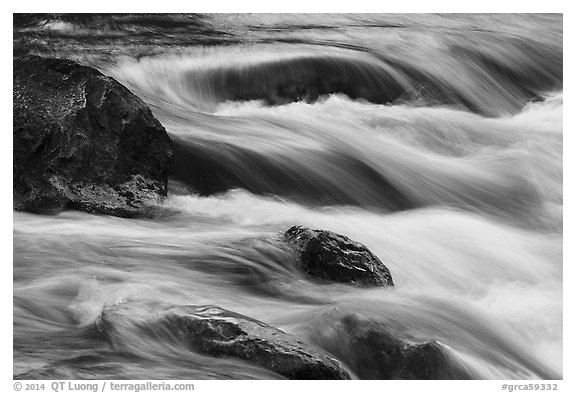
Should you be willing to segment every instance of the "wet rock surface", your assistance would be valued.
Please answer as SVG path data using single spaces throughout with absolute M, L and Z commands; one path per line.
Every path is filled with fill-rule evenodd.
M 97 329 L 101 336 L 113 344 L 122 345 L 125 340 L 134 334 L 134 329 L 158 340 L 169 340 L 173 344 L 186 346 L 189 350 L 217 357 L 227 357 L 240 359 L 263 367 L 290 379 L 350 379 L 348 372 L 335 360 L 323 354 L 312 346 L 285 332 L 255 319 L 215 306 L 171 306 L 152 302 L 130 301 L 106 307 L 96 323 Z
M 164 128 L 142 101 L 114 79 L 106 76 L 95 69 L 68 60 L 27 56 L 14 59 L 13 90 L 14 209 L 40 213 L 55 209 L 70 208 L 88 212 L 126 217 L 136 216 L 146 212 L 146 206 L 158 202 L 166 193 L 167 174 L 172 153 L 171 142 Z
M 345 236 L 330 231 L 309 229 L 301 226 L 293 226 L 283 234 L 283 238 L 295 251 L 299 257 L 304 271 L 310 276 L 332 281 L 350 283 L 360 286 L 394 286 L 392 277 L 387 267 L 365 246 Z
M 320 334 L 319 344 L 338 357 L 347 359 L 347 365 L 361 379 L 418 379 L 422 380 L 445 379 L 471 379 L 469 372 L 449 355 L 446 349 L 437 341 L 413 342 L 402 339 L 391 333 L 384 322 L 359 317 L 355 315 L 346 315 L 333 324 L 331 331 Z

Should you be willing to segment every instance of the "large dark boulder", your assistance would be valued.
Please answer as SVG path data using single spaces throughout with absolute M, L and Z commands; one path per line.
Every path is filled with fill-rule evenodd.
M 133 300 L 104 308 L 96 324 L 99 334 L 113 344 L 121 347 L 133 337 L 144 334 L 155 340 L 176 340 L 176 345 L 182 345 L 192 351 L 217 357 L 227 357 L 240 359 L 263 367 L 290 379 L 350 379 L 348 372 L 335 360 L 323 354 L 312 346 L 285 332 L 257 320 L 214 306 L 172 306 L 154 302 Z
M 413 342 L 401 338 L 390 332 L 387 326 L 384 322 L 359 317 L 355 315 L 347 315 L 339 320 L 333 322 L 330 328 L 319 333 L 317 343 L 339 358 L 345 359 L 347 365 L 360 379 L 417 379 L 421 380 L 444 379 L 470 379 L 474 378 L 466 368 L 450 355 L 442 345 L 435 341 Z
M 105 76 L 97 70 L 68 60 L 30 56 L 13 59 L 13 93 L 14 209 L 32 212 L 43 212 L 53 209 L 72 208 L 89 212 L 128 217 L 141 214 L 145 206 L 156 202 L 166 195 L 167 173 L 172 153 L 171 141 L 163 127 L 143 102 L 113 78 Z
M 365 246 L 347 237 L 333 232 L 322 230 L 315 230 L 300 226 L 293 226 L 284 233 L 283 238 L 295 251 L 299 256 L 303 269 L 308 275 L 332 281 L 351 283 L 360 286 L 393 286 L 393 280 L 387 267 Z

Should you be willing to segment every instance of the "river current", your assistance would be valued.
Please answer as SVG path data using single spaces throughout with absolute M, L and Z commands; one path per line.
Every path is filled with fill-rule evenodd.
M 476 379 L 562 379 L 563 167 L 562 15 L 196 15 L 199 28 L 189 33 L 177 24 L 162 29 L 162 42 L 145 42 L 132 31 L 70 20 L 50 22 L 38 27 L 60 39 L 59 54 L 92 66 L 117 79 L 148 104 L 175 144 L 168 196 L 158 207 L 155 218 L 129 219 L 67 211 L 45 216 L 14 211 L 14 376 L 26 378 L 167 379 L 281 378 L 275 373 L 245 362 L 198 354 L 146 336 L 134 336 L 119 349 L 95 339 L 89 330 L 106 305 L 133 299 L 161 301 L 169 304 L 216 305 L 270 324 L 331 352 L 345 367 L 349 354 L 331 328 L 341 316 L 350 313 L 384 322 L 399 337 L 439 343 Z M 394 278 L 395 288 L 364 288 L 314 281 L 304 275 L 273 240 L 294 224 L 334 231 L 364 244 L 385 263 Z M 124 51 L 97 39 L 78 42 L 94 32 L 115 34 L 126 42 Z M 201 43 L 181 45 L 182 37 L 187 34 Z M 211 44 L 204 44 L 209 29 Z

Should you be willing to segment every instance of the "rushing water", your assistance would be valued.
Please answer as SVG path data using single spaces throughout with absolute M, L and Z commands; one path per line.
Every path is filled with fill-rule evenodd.
M 128 299 L 151 299 L 171 304 L 216 305 L 263 321 L 297 335 L 331 353 L 346 365 L 350 350 L 340 345 L 346 332 L 335 333 L 331 328 L 342 315 L 355 314 L 384 322 L 398 337 L 437 341 L 477 379 L 562 378 L 562 249 L 563 169 L 562 16 L 551 15 L 210 15 L 199 19 L 211 27 L 213 46 L 168 45 L 186 35 L 175 22 L 173 35 L 163 35 L 164 51 L 132 37 L 133 30 L 121 31 L 127 50 L 120 56 L 109 46 L 111 57 L 93 55 L 104 44 L 85 41 L 72 55 L 64 43 L 59 51 L 116 78 L 144 100 L 166 128 L 176 147 L 168 196 L 153 219 L 125 219 L 67 211 L 50 216 L 14 212 L 14 374 L 27 378 L 131 378 L 192 379 L 215 378 L 279 378 L 268 370 L 236 360 L 211 358 L 144 335 L 130 337 L 120 350 L 96 338 L 90 330 L 105 305 Z M 295 224 L 338 232 L 365 244 L 388 266 L 397 287 L 371 289 L 310 281 L 273 238 Z M 79 40 L 103 27 L 52 21 L 41 28 L 58 31 L 62 42 Z

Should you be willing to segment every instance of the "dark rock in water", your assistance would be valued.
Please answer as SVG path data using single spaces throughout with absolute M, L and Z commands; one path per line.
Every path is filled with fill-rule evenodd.
M 214 306 L 171 306 L 149 302 L 132 301 L 105 308 L 96 324 L 100 334 L 113 343 L 122 343 L 135 335 L 146 334 L 154 339 L 175 341 L 177 345 L 185 345 L 189 350 L 217 357 L 228 357 L 240 359 L 263 367 L 291 379 L 350 379 L 348 372 L 336 361 L 322 354 L 310 345 L 287 333 L 257 320 Z
M 412 343 L 399 339 L 387 331 L 386 323 L 368 319 L 362 319 L 354 315 L 348 315 L 332 325 L 330 333 L 324 333 L 324 337 L 319 344 L 339 358 L 345 359 L 348 366 L 362 379 L 418 379 L 422 380 L 443 379 L 473 379 L 470 373 L 460 364 L 450 357 L 445 348 L 440 344 L 434 341 L 418 343 Z
M 92 68 L 83 66 L 71 61 L 30 56 L 13 59 L 13 89 L 14 209 L 32 212 L 41 212 L 62 208 L 72 208 L 88 212 L 128 217 L 142 214 L 146 205 L 157 201 L 166 195 L 167 173 L 172 152 L 171 142 L 164 128 L 142 101 L 114 79 L 106 76 Z
M 300 226 L 294 226 L 284 233 L 284 238 L 287 242 L 299 255 L 305 272 L 311 276 L 338 282 L 347 282 L 362 286 L 393 286 L 393 280 L 387 267 L 365 246 L 346 237 L 329 231 L 311 229 Z

